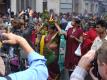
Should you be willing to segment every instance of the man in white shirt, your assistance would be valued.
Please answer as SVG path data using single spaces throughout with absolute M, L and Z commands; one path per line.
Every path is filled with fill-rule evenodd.
M 106 35 L 107 31 L 106 33 L 107 27 L 106 22 L 104 20 L 100 20 L 95 24 L 97 24 L 96 27 L 96 31 L 98 35 L 95 39 L 91 47 L 91 49 L 95 50 L 95 51 L 99 49 L 102 44 L 104 39 L 107 40 L 107 33 Z
M 107 73 L 107 42 L 105 39 L 105 43 L 104 41 L 102 45 L 96 52 L 94 50 L 90 50 L 87 54 L 82 57 L 79 62 L 77 67 L 75 69 L 70 78 L 70 80 L 84 80 L 90 68 L 92 60 L 93 61 L 96 55 L 97 59 L 98 69 L 98 71 L 102 79 L 103 80 L 107 80 L 107 75 L 106 77 Z M 90 74 L 93 80 L 98 80 L 98 78 L 93 75 L 92 70 L 91 68 Z
M 106 45 L 107 47 L 107 42 L 104 41 L 107 41 L 106 29 L 107 25 L 106 27 L 106 22 L 103 20 L 99 20 L 96 24 L 96 30 L 98 34 L 98 35 L 95 40 L 92 46 L 90 51 L 81 58 L 79 62 L 77 67 L 76 67 L 74 71 L 71 75 L 70 80 L 84 80 L 85 76 L 86 76 L 87 72 L 90 68 L 90 65 L 92 64 L 90 64 L 94 59 L 97 53 L 97 58 L 98 70 L 100 74 L 101 77 L 105 80 L 107 80 L 106 76 L 104 75 L 107 75 L 106 72 L 107 74 L 106 70 L 107 72 L 106 68 L 107 70 L 107 62 L 106 64 L 107 59 L 107 55 L 104 53 L 107 53 L 107 49 Z M 94 80 L 99 80 L 97 78 L 93 76 L 92 72 L 91 71 L 91 75 Z M 101 57 L 101 53 L 105 55 L 103 55 Z

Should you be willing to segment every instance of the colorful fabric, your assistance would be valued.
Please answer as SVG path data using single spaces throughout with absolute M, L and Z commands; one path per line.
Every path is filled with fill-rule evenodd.
M 45 35 L 42 35 L 42 37 L 40 43 L 40 54 L 43 55 L 44 43 Z
M 77 65 L 80 58 L 81 57 L 76 56 L 75 53 L 74 53 L 77 48 L 79 44 L 79 42 L 74 38 L 69 37 L 72 36 L 70 35 L 74 36 L 79 39 L 82 34 L 83 34 L 83 31 L 79 26 L 74 33 L 73 30 L 73 28 L 69 28 L 67 32 L 67 40 L 66 49 L 65 62 L 65 66 L 67 69 L 71 69 L 74 68 L 75 65 Z
M 61 34 L 60 39 L 59 52 L 59 58 L 58 62 L 60 69 L 60 71 L 64 70 L 64 62 L 66 49 L 66 41 L 63 34 L 62 36 Z
M 56 75 L 60 73 L 58 64 L 58 37 L 56 36 L 54 35 L 56 34 L 48 34 L 45 38 L 45 45 L 44 54 L 47 59 L 47 64 L 49 75 L 49 80 L 56 80 L 55 79 L 56 76 L 58 76 Z M 57 45 L 57 46 L 51 46 L 50 48 L 50 45 Z M 54 36 L 56 37 L 54 38 L 53 39 Z M 51 42 L 50 43 L 50 41 L 51 41 Z M 50 78 L 51 78 L 52 79 L 50 79 Z
M 45 56 L 47 60 L 46 64 L 47 62 L 47 66 L 48 65 L 54 62 L 55 58 L 56 58 L 55 55 L 54 51 L 51 50 L 47 48 L 45 48 L 45 49 L 47 53 L 46 52 Z
M 89 30 L 84 33 L 83 38 L 84 38 L 83 42 L 81 46 L 81 51 L 83 56 L 86 52 L 87 54 L 87 51 L 89 51 L 91 47 L 93 42 L 97 35 L 95 28 L 90 28 Z
M 45 43 L 44 54 L 47 60 L 47 64 L 50 64 L 55 61 L 56 50 L 56 46 L 54 49 L 54 47 L 51 49 L 50 50 L 49 45 L 47 46 L 48 43 L 52 44 L 53 43 L 57 44 L 55 43 L 55 39 L 51 40 L 54 35 L 50 35 L 52 34 L 48 35 L 45 37 Z M 50 43 L 50 41 L 51 41 L 51 42 Z

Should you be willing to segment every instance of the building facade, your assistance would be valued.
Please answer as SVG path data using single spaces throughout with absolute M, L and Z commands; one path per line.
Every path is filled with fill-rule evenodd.
M 47 9 L 49 12 L 52 8 L 54 12 L 58 14 L 61 13 L 65 13 L 70 12 L 71 14 L 72 10 L 72 0 L 36 0 L 37 4 L 36 2 L 37 7 L 36 5 L 36 11 L 38 12 L 42 12 Z
M 105 12 L 103 13 L 107 12 L 107 0 L 102 0 L 104 1 L 100 0 L 100 4 L 99 2 L 100 7 L 98 8 L 100 8 L 100 12 Z
M 97 14 L 98 12 L 98 7 L 99 9 L 98 4 L 98 0 L 73 0 L 73 12 L 74 12 L 78 14 Z
M 59 12 L 62 13 L 69 13 L 67 12 L 72 13 L 72 8 L 73 4 L 72 6 L 72 0 L 60 0 L 60 5 L 59 3 L 60 8 L 59 6 Z
M 12 0 L 10 1 L 11 3 L 11 11 L 14 11 L 15 14 L 20 11 L 23 10 L 28 9 L 26 8 L 30 7 L 35 10 L 36 10 L 36 0 Z
M 60 13 L 65 13 L 70 12 L 71 14 L 72 10 L 72 0 L 11 0 L 11 10 L 15 12 L 15 13 L 19 11 L 24 10 L 28 7 L 30 7 L 38 12 L 43 12 L 44 10 L 48 10 L 48 12 L 51 8 L 52 9 L 56 12 L 55 13 L 59 14 Z
M 11 8 L 11 11 L 14 11 L 15 14 L 20 11 L 23 10 L 27 9 L 27 7 L 30 7 L 34 10 L 38 12 L 44 12 L 42 11 L 46 10 L 50 11 L 48 10 L 52 9 L 56 12 L 55 13 L 59 14 L 60 13 L 69 13 L 67 12 L 71 13 L 74 12 L 78 14 L 84 14 L 82 15 L 87 14 L 99 14 L 97 13 L 101 14 L 103 12 L 107 12 L 107 0 L 0 0 L 0 12 L 6 12 L 8 8 Z
M 5 13 L 10 6 L 10 0 L 0 0 L 0 13 Z

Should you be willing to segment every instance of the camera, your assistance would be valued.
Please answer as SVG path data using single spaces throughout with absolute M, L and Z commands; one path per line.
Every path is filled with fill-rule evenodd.
M 29 14 L 28 10 L 24 10 L 23 19 L 26 21 L 30 20 L 29 19 Z
M 101 80 L 101 76 L 99 74 L 98 69 L 97 58 L 96 58 L 91 62 L 92 64 L 92 65 L 94 68 L 92 72 L 94 75 L 95 76 L 100 80 Z

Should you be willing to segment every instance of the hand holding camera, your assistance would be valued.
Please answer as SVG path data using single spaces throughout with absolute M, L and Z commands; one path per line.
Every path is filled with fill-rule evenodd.
M 94 67 L 92 67 L 89 72 L 89 73 L 91 76 L 93 80 L 98 80 L 98 78 L 94 76 L 93 71 Z
M 92 65 L 91 64 L 92 60 L 93 61 L 95 57 L 95 51 L 93 50 L 89 50 L 91 51 L 87 51 L 89 52 L 83 56 L 80 60 L 78 64 L 78 66 L 79 66 L 85 69 L 85 70 L 89 70 Z

